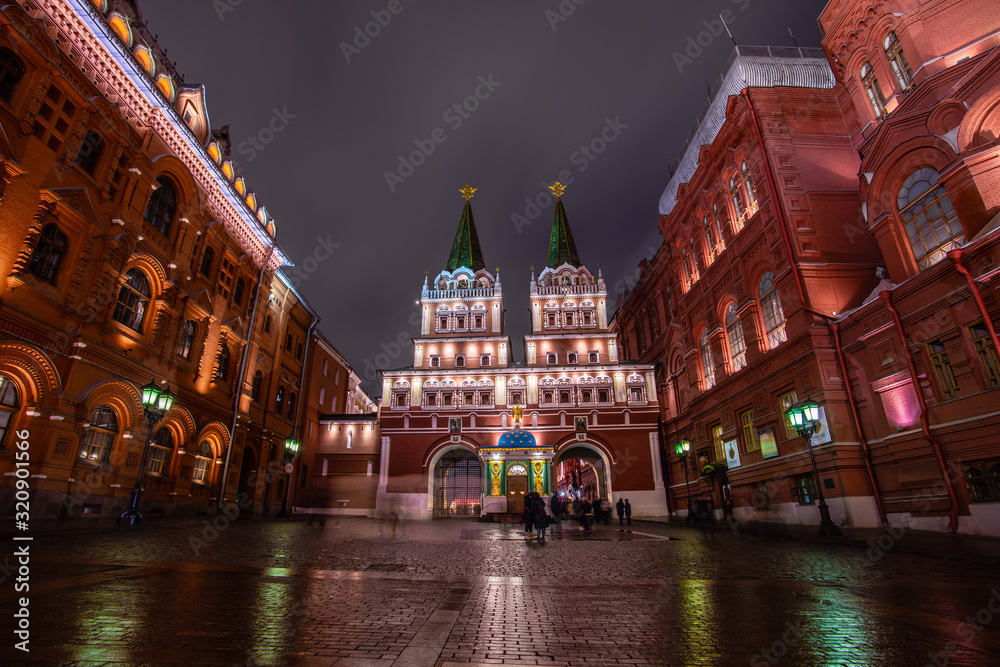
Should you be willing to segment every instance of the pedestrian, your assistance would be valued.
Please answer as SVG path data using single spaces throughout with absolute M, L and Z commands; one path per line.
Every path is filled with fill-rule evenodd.
M 620 498 L 616 506 L 620 526 L 624 526 L 625 504 L 624 500 Z
M 624 511 L 626 520 L 628 526 L 631 526 L 631 521 L 632 509 L 629 500 L 625 499 L 624 507 Z
M 548 517 L 545 510 L 544 501 L 538 500 L 535 505 L 535 510 L 533 519 L 538 541 L 543 541 L 545 537 L 545 531 L 548 526 Z
M 594 518 L 593 504 L 589 501 L 584 501 L 581 507 L 583 529 L 590 534 Z
M 533 528 L 534 511 L 531 500 L 530 498 L 526 498 L 525 501 L 523 513 L 523 518 L 525 525 L 525 529 L 526 537 L 530 540 Z

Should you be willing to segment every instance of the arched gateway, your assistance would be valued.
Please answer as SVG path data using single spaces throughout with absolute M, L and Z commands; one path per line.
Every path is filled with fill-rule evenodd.
M 524 361 L 514 361 L 510 338 L 503 333 L 504 304 L 499 270 L 487 272 L 469 201 L 474 190 L 470 185 L 461 190 L 466 202 L 445 268 L 435 277 L 426 276 L 420 298 L 421 332 L 413 341 L 413 367 L 383 372 L 383 398 L 380 416 L 383 437 L 377 509 L 401 507 L 411 516 L 424 518 L 475 514 L 496 515 L 522 511 L 524 498 L 533 491 L 546 499 L 557 491 L 558 465 L 577 460 L 594 479 L 594 492 L 606 500 L 629 497 L 635 515 L 666 515 L 666 496 L 661 472 L 656 382 L 653 365 L 619 360 L 616 334 L 608 329 L 606 284 L 599 271 L 596 277 L 580 260 L 561 199 L 563 185 L 552 186 L 557 199 L 545 268 L 528 281 L 532 329 L 523 341 Z

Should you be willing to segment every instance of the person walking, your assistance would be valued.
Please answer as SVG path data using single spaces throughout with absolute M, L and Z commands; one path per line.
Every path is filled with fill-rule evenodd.
M 533 519 L 535 529 L 537 534 L 537 538 L 539 541 L 543 541 L 545 537 L 545 531 L 548 526 L 548 517 L 545 510 L 544 502 L 539 499 L 535 503 L 535 509 Z
M 620 527 L 624 525 L 625 505 L 624 500 L 620 498 L 616 505 L 617 515 L 618 515 Z
M 591 532 L 594 519 L 594 512 L 592 503 L 589 501 L 584 501 L 581 507 L 582 517 L 582 522 L 585 532 L 589 533 Z
M 624 503 L 624 512 L 626 520 L 628 526 L 631 526 L 631 519 L 632 509 L 630 503 L 627 498 Z
M 530 539 L 532 535 L 534 514 L 534 509 L 530 498 L 525 498 L 525 501 L 523 513 L 523 518 L 525 525 L 525 533 L 527 538 Z

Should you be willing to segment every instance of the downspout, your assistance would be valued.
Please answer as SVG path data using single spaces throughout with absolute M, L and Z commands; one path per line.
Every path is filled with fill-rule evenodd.
M 892 315 L 901 341 L 901 345 L 905 353 L 912 383 L 921 408 L 920 419 L 923 432 L 925 436 L 931 444 L 944 479 L 951 504 L 949 529 L 953 532 L 957 532 L 958 526 L 959 501 L 949 474 L 941 445 L 931 432 L 928 420 L 928 410 L 918 378 L 914 360 L 905 336 L 904 330 L 898 313 L 891 301 L 891 291 L 885 289 L 879 295 Z
M 319 320 L 318 316 L 314 315 L 313 320 L 308 330 L 306 341 L 307 342 L 299 382 L 299 404 L 293 425 L 292 437 L 295 438 L 298 432 L 299 420 L 302 413 L 305 409 L 307 394 L 304 384 L 305 373 L 310 357 L 310 352 L 313 348 L 312 341 L 313 332 Z M 289 475 L 288 483 L 290 488 L 287 497 L 289 498 L 288 509 L 290 512 L 294 504 L 291 497 L 291 492 L 292 476 Z
M 995 328 L 975 279 L 968 270 L 962 263 L 961 259 L 963 252 L 961 249 L 954 249 L 947 252 L 947 256 L 953 263 L 957 271 L 965 277 L 968 285 L 976 302 L 984 323 L 990 334 L 995 349 L 1000 351 L 1000 339 Z
M 797 269 L 794 252 L 788 233 L 787 219 L 777 191 L 768 152 L 765 147 L 762 133 L 757 115 L 749 96 L 749 89 L 744 87 L 741 93 L 749 108 L 753 121 L 753 127 L 764 158 L 765 175 L 768 187 L 779 222 L 779 228 L 788 254 L 797 291 L 803 310 L 822 317 L 832 321 L 837 319 L 834 315 L 817 310 L 809 306 L 806 300 L 804 288 Z
M 869 445 L 864 436 L 861 423 L 849 377 L 840 337 L 840 322 L 835 322 L 830 325 L 834 336 L 835 346 L 853 420 L 861 444 L 863 449 L 865 465 L 880 521 L 883 525 L 887 524 L 887 517 L 882 503 L 881 494 L 873 469 L 871 461 L 871 453 Z
M 226 454 L 218 497 L 217 508 L 222 509 L 226 489 L 228 473 L 231 463 L 231 458 L 235 443 L 235 431 L 237 424 L 240 398 L 242 394 L 242 387 L 245 380 L 247 369 L 247 362 L 250 350 L 254 327 L 259 306 L 260 291 L 264 276 L 275 248 L 273 244 L 261 266 L 254 292 L 252 309 L 248 325 L 248 331 L 242 356 L 238 381 L 233 404 L 233 414 L 230 427 L 230 442 Z

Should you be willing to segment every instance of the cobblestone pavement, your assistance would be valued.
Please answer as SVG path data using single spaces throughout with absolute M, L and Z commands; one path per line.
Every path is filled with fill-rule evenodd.
M 1000 586 L 994 566 L 832 545 L 763 539 L 720 531 L 714 537 L 681 527 L 637 522 L 629 532 L 602 525 L 589 537 L 576 530 L 556 531 L 542 543 L 526 539 L 520 528 L 459 520 L 409 523 L 396 529 L 362 518 L 329 519 L 323 528 L 298 522 L 237 522 L 219 532 L 196 522 L 185 528 L 148 528 L 80 534 L 39 535 L 30 546 L 30 654 L 16 650 L 11 620 L 22 593 L 14 592 L 11 549 L 5 550 L 0 600 L 6 633 L 0 656 L 4 664 L 186 664 L 451 666 L 459 664 L 574 665 L 1000 665 Z

